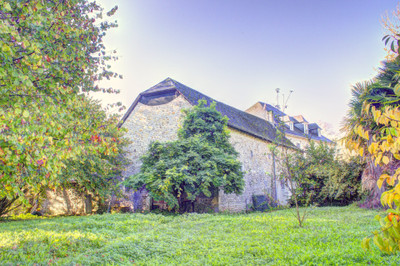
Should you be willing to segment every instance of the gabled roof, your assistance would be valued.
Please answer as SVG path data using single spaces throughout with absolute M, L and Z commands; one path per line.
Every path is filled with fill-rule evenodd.
M 216 101 L 216 109 L 223 115 L 228 117 L 228 126 L 253 136 L 265 140 L 273 142 L 277 137 L 277 132 L 274 126 L 265 120 L 255 116 L 213 99 L 170 78 L 168 78 L 147 90 L 139 94 L 139 95 L 130 107 L 127 112 L 123 117 L 119 127 L 124 123 L 139 102 L 146 104 L 150 102 L 146 100 L 151 98 L 155 99 L 157 98 L 162 99 L 164 96 L 169 97 L 176 97 L 181 94 L 191 105 L 196 105 L 200 99 L 206 100 L 208 105 Z M 292 146 L 291 142 L 286 139 L 285 141 L 287 145 Z M 165 102 L 169 101 L 165 97 Z
M 284 116 L 286 116 L 286 114 L 277 108 L 269 104 L 263 102 L 259 102 L 263 107 L 263 109 L 267 111 L 271 111 L 273 112 L 275 116 L 279 117 Z
M 298 116 L 293 116 L 293 117 L 297 122 L 302 123 L 308 123 L 308 121 L 301 115 L 296 115 Z

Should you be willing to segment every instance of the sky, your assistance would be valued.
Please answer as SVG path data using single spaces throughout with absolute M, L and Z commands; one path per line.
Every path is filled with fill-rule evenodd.
M 98 96 L 106 103 L 120 101 L 128 108 L 139 93 L 169 77 L 217 100 L 243 110 L 260 101 L 276 105 L 276 88 L 280 88 L 280 102 L 293 91 L 287 103 L 286 113 L 290 115 L 303 115 L 309 122 L 326 123 L 337 133 L 348 108 L 352 84 L 374 78 L 386 54 L 382 40 L 385 33 L 382 23 L 383 17 L 397 8 L 398 0 L 276 0 L 197 0 L 96 0 L 107 10 L 118 4 L 119 9 L 113 19 L 118 21 L 119 27 L 108 32 L 104 42 L 108 50 L 117 50 L 119 60 L 112 64 L 112 69 L 124 76 L 122 80 L 116 79 L 101 85 L 121 90 L 120 94 L 112 96 L 107 94 Z

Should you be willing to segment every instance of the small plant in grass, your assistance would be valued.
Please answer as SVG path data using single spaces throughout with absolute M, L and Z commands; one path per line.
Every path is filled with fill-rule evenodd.
M 296 190 L 301 180 L 304 179 L 303 171 L 300 170 L 303 166 L 303 159 L 302 152 L 298 150 L 292 149 L 282 146 L 273 145 L 270 149 L 273 154 L 274 155 L 280 171 L 280 179 L 284 180 L 288 187 L 290 191 L 292 196 L 292 200 L 295 206 L 295 216 L 298 223 L 299 227 L 303 226 L 309 210 L 309 208 L 305 208 L 302 213 L 300 210 L 300 199 L 297 194 Z M 305 202 L 305 206 L 309 205 L 312 193 Z
M 300 207 L 300 199 L 296 193 L 296 189 L 304 178 L 302 168 L 304 168 L 304 158 L 301 150 L 296 147 L 289 141 L 285 137 L 285 126 L 282 120 L 278 126 L 277 136 L 275 140 L 269 147 L 274 159 L 274 165 L 276 161 L 276 166 L 279 174 L 278 178 L 284 181 L 288 187 L 292 196 L 292 200 L 295 206 L 295 216 L 298 223 L 299 227 L 303 227 L 308 211 L 308 207 L 301 214 Z M 306 200 L 306 207 L 310 201 Z

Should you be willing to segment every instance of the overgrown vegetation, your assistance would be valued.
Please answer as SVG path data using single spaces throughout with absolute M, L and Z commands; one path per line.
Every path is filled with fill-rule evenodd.
M 100 91 L 114 93 L 113 89 L 102 89 L 94 84 L 104 78 L 108 79 L 119 76 L 109 69 L 108 61 L 118 59 L 104 48 L 103 39 L 107 30 L 118 25 L 103 20 L 104 11 L 94 2 L 83 0 L 57 1 L 43 0 L 24 1 L 10 0 L 0 0 L 0 185 L 0 216 L 7 213 L 16 202 L 29 206 L 29 201 L 41 194 L 46 189 L 53 189 L 61 186 L 72 179 L 88 191 L 105 189 L 111 172 L 119 172 L 124 165 L 117 159 L 124 141 L 121 132 L 116 130 L 119 117 L 107 115 L 97 103 L 90 100 L 85 93 Z M 80 168 L 83 164 L 93 170 L 90 174 L 82 172 Z M 106 14 L 111 17 L 118 8 L 114 8 Z
M 364 194 L 362 190 L 361 181 L 361 177 L 364 165 L 359 158 L 352 158 L 349 162 L 335 158 L 335 147 L 322 143 L 317 144 L 312 141 L 309 146 L 304 151 L 304 153 L 297 153 L 292 164 L 297 165 L 295 179 L 297 185 L 295 191 L 297 198 L 302 206 L 306 206 L 309 204 L 320 206 L 328 206 L 337 205 L 342 206 L 350 204 L 361 199 Z M 292 195 L 291 201 L 294 205 L 294 195 Z
M 127 181 L 127 186 L 136 189 L 145 185 L 152 198 L 165 201 L 171 210 L 183 212 L 188 211 L 184 203 L 185 199 L 191 202 L 193 212 L 196 198 L 201 195 L 208 197 L 215 195 L 220 188 L 227 193 L 241 193 L 244 186 L 243 174 L 240 163 L 237 159 L 237 153 L 229 142 L 229 134 L 227 128 L 227 118 L 222 116 L 215 108 L 215 102 L 206 107 L 206 101 L 201 100 L 197 106 L 185 111 L 185 117 L 182 127 L 178 133 L 178 140 L 161 143 L 157 142 L 151 143 L 147 152 L 142 158 L 143 164 L 139 173 Z
M 366 252 L 359 248 L 361 239 L 375 227 L 370 221 L 379 212 L 352 207 L 327 207 L 313 209 L 303 228 L 294 226 L 295 220 L 290 209 L 268 213 L 232 214 L 196 214 L 178 215 L 132 214 L 98 215 L 83 217 L 64 217 L 0 223 L 0 260 L 3 265 L 15 265 L 50 264 L 70 265 L 74 264 L 89 265 L 110 264 L 135 265 L 359 265 L 398 265 L 400 260 L 399 256 L 383 256 L 376 247 L 372 252 Z

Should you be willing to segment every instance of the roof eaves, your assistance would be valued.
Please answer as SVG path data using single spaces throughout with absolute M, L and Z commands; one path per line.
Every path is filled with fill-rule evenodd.
M 140 100 L 140 99 L 142 96 L 141 92 L 136 98 L 122 118 L 120 122 L 118 123 L 117 127 L 119 128 L 123 127 L 122 126 L 130 115 L 133 110 L 136 106 Z

